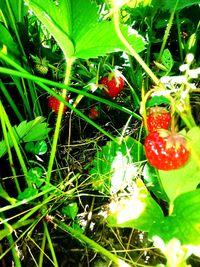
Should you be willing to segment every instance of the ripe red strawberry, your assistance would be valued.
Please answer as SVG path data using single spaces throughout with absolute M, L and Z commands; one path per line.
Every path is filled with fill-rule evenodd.
M 60 101 L 53 96 L 50 96 L 46 99 L 48 100 L 48 104 L 49 108 L 55 112 L 56 113 L 58 113 L 60 102 Z M 67 107 L 65 104 L 63 111 L 63 113 L 66 112 L 67 108 Z M 65 99 L 68 103 L 69 99 L 68 97 L 67 97 Z
M 94 106 L 90 108 L 89 113 L 88 115 L 90 119 L 94 119 L 94 120 L 98 118 L 99 115 L 98 110 L 95 106 Z
M 156 131 L 158 129 L 164 129 L 168 130 L 171 120 L 171 115 L 169 111 L 165 108 L 164 107 L 154 106 L 156 107 L 152 107 L 148 110 L 147 111 L 147 115 L 146 119 L 148 131 L 149 133 L 152 132 Z
M 104 77 L 100 80 L 100 84 L 104 85 L 107 88 L 104 91 L 104 93 L 108 95 L 109 97 L 113 98 L 117 96 L 123 90 L 124 86 L 124 81 L 123 77 L 119 75 L 117 76 L 116 76 L 112 73 L 109 75 Z
M 152 132 L 146 137 L 144 145 L 146 155 L 147 159 L 151 165 L 158 169 L 167 171 L 177 169 L 181 167 L 188 161 L 190 154 L 187 144 L 186 139 L 178 134 L 179 133 L 172 133 L 166 130 L 161 129 L 154 132 Z

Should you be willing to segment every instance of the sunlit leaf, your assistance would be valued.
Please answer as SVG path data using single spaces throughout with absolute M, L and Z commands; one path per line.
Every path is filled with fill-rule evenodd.
M 126 137 L 121 144 L 119 144 L 113 141 L 110 141 L 98 151 L 94 160 L 92 163 L 93 167 L 90 171 L 93 188 L 103 193 L 115 193 L 120 190 L 122 190 L 127 186 L 137 177 L 140 163 L 144 156 L 143 148 L 141 143 L 130 137 Z
M 100 21 L 99 18 L 98 9 L 97 5 L 89 0 L 75 0 L 77 1 L 63 0 L 56 1 L 48 0 L 44 1 L 36 0 L 24 0 L 45 26 L 55 39 L 67 58 L 82 58 L 86 59 L 101 56 L 111 52 L 122 51 L 126 51 L 126 48 L 117 35 L 112 21 Z M 135 31 L 127 26 L 123 25 L 121 28 L 123 34 L 137 52 L 142 52 L 145 48 L 145 40 Z
M 129 196 L 120 197 L 119 200 L 111 202 L 109 212 L 107 219 L 108 225 L 111 227 L 127 227 L 134 228 L 145 231 L 149 231 L 151 228 L 153 223 L 160 222 L 163 218 L 163 213 L 159 205 L 157 204 L 148 191 L 141 180 L 137 180 L 137 187 L 134 189 L 134 193 Z
M 127 5 L 131 8 L 136 8 L 138 6 L 143 5 L 141 6 L 146 6 L 151 4 L 152 0 L 130 0 Z

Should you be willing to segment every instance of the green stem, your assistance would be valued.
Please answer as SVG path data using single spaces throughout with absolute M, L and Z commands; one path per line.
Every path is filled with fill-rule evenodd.
M 52 201 L 53 197 L 52 193 L 49 197 L 44 199 L 42 203 L 35 206 L 27 213 L 18 221 L 21 222 L 28 220 L 29 218 L 30 217 L 39 210 L 43 208 L 47 204 L 51 201 Z
M 24 120 L 23 117 L 20 112 L 15 102 L 9 93 L 1 79 L 0 80 L 0 86 L 1 90 L 3 93 L 9 104 L 13 110 L 15 114 L 21 123 Z
M 17 177 L 17 175 L 15 169 L 12 155 L 9 143 L 8 132 L 7 134 L 6 124 L 5 124 L 3 111 L 1 103 L 0 104 L 0 114 L 2 129 L 3 135 L 7 148 L 9 161 L 11 169 L 13 176 L 13 177 Z M 19 184 L 17 178 L 14 179 L 14 180 L 18 194 L 21 193 L 20 185 Z
M 9 12 L 9 17 L 11 21 L 13 29 L 16 35 L 17 40 L 21 51 L 24 58 L 25 59 L 26 59 L 26 55 L 22 44 L 21 41 L 16 25 L 17 25 L 17 21 L 16 21 L 14 16 L 13 13 L 12 9 L 10 4 L 11 3 L 12 3 L 11 0 L 9 4 L 9 1 L 7 0 L 5 0 L 5 5 L 7 6 L 8 14 Z M 24 6 L 24 4 L 25 3 L 21 2 L 22 6 Z
M 196 127 L 196 123 L 193 117 L 191 109 L 190 99 L 189 94 L 190 90 L 190 86 L 188 85 L 186 88 L 182 87 L 182 89 L 186 95 L 185 100 L 184 98 L 184 102 L 181 112 L 180 109 L 177 105 L 175 107 L 176 111 L 184 122 L 188 128 L 189 129 Z M 187 72 L 185 75 L 188 76 Z
M 94 241 L 78 231 L 67 225 L 55 218 L 54 219 L 53 223 L 61 229 L 69 233 L 70 234 L 75 238 L 81 242 L 85 243 L 91 248 L 99 253 L 100 253 L 108 258 L 113 262 L 119 266 L 129 267 L 131 266 L 124 261 L 120 259 L 109 251 Z
M 50 233 L 49 235 L 49 231 L 47 225 L 45 221 L 43 221 L 44 231 L 44 233 L 47 239 L 49 246 L 52 256 L 54 264 L 55 267 L 59 267 L 57 260 L 57 259 L 54 248 L 51 238 Z
M 191 113 L 192 112 L 188 112 L 186 113 L 179 113 L 179 114 L 181 118 L 184 122 L 188 128 L 189 129 L 194 128 L 192 127 L 196 127 L 196 123 Z
M 0 239 L 1 241 L 4 237 L 5 238 L 16 230 L 26 226 L 29 224 L 33 223 L 34 219 L 30 219 L 23 222 L 18 222 L 12 225 L 11 225 L 3 221 L 3 219 L 1 219 L 0 220 L 1 223 L 0 224 L 4 223 L 2 224 L 5 224 L 6 223 L 7 227 L 5 229 L 1 230 L 0 231 Z M 2 222 L 1 221 L 2 220 Z
M 168 215 L 170 216 L 172 214 L 174 207 L 174 203 L 172 202 L 169 203 Z
M 25 163 L 19 147 L 18 144 L 18 143 L 15 137 L 14 131 L 10 123 L 9 119 L 7 115 L 7 113 L 6 113 L 1 101 L 0 102 L 0 110 L 2 110 L 1 114 L 2 113 L 3 114 L 5 123 L 8 129 L 8 131 L 9 133 L 14 147 L 19 161 L 23 171 L 24 175 L 28 174 L 27 173 L 26 163 L 25 165 Z
M 177 11 L 176 16 L 176 22 L 177 26 L 178 38 L 179 47 L 180 57 L 180 61 L 183 62 L 183 49 L 182 44 L 183 46 L 181 38 L 181 30 L 180 25 L 179 14 Z
M 153 16 L 148 19 L 148 18 L 145 20 L 147 27 L 148 38 L 149 40 L 152 33 L 152 29 L 154 20 L 154 18 L 156 11 L 153 12 L 155 13 L 151 15 Z M 148 67 L 150 66 L 150 62 L 151 50 L 151 45 L 152 45 L 151 41 L 148 40 L 146 55 L 146 61 L 145 61 Z M 147 77 L 145 80 L 145 91 L 149 89 L 149 80 Z
M 22 77 L 33 81 L 39 85 L 42 88 L 49 93 L 54 96 L 62 102 L 62 98 L 58 96 L 55 92 L 45 85 L 45 84 L 62 89 L 65 88 L 72 92 L 83 95 L 87 97 L 103 103 L 112 107 L 120 110 L 132 116 L 141 121 L 142 120 L 141 116 L 140 116 L 132 111 L 113 102 L 82 90 L 82 91 L 65 85 L 60 83 L 49 80 L 32 75 L 28 73 L 24 73 L 14 70 L 2 67 L 0 67 L 0 73 L 9 74 L 11 74 L 18 77 Z M 71 108 L 71 107 L 68 103 L 64 103 L 67 105 Z M 90 124 L 92 121 L 88 119 Z M 0 59 L 1 57 L 1 51 L 0 53 Z M 84 117 L 80 115 L 83 119 L 84 119 Z M 92 125 L 96 125 L 94 122 Z
M 44 235 L 42 241 L 41 248 L 41 252 L 39 258 L 39 262 L 38 267 L 42 267 L 43 265 L 44 254 L 43 251 L 45 250 L 46 240 L 46 235 Z
M 22 76 L 17 76 L 18 77 L 22 80 L 21 81 L 15 77 L 16 75 L 13 75 L 14 77 L 12 77 L 12 75 L 12 73 L 6 73 L 10 75 L 11 75 L 11 76 L 16 86 L 23 101 L 23 103 L 27 111 L 30 118 L 32 118 L 32 115 L 33 113 L 29 103 L 28 94 L 26 88 L 27 87 L 23 79 L 23 78 L 27 78 Z M 28 79 L 28 86 L 32 100 L 32 101 L 35 105 L 36 102 L 38 104 L 33 108 L 36 110 L 36 114 L 39 115 L 43 114 L 42 113 L 42 111 L 38 101 L 37 102 L 38 98 L 37 93 L 35 89 L 33 84 Z M 4 53 L 0 51 L 0 58 L 1 58 L 8 64 L 15 68 L 19 71 L 26 74 L 30 75 L 28 71 L 23 68 L 5 54 Z M 23 84 L 23 89 L 22 87 Z
M 0 197 L 6 200 L 12 205 L 14 205 L 16 203 L 16 199 L 12 197 L 9 196 L 7 192 L 3 189 L 2 185 L 0 183 Z
M 138 96 L 137 95 L 137 94 L 134 89 L 128 81 L 126 80 L 127 83 L 131 90 L 132 96 L 134 101 L 136 105 L 136 106 L 140 106 L 140 100 Z M 134 74 L 134 70 L 131 56 L 129 54 L 128 56 L 130 68 L 132 72 L 132 74 Z
M 159 85 L 160 83 L 160 81 L 151 70 L 139 55 L 133 48 L 123 35 L 120 28 L 119 23 L 119 10 L 114 5 L 114 14 L 113 12 L 114 23 L 115 29 L 118 36 L 121 41 L 125 46 L 132 56 L 135 58 L 145 71 L 151 78 L 156 85 Z
M 32 202 L 34 200 L 41 197 L 41 196 L 45 196 L 44 195 L 49 193 L 54 190 L 54 192 L 57 188 L 52 186 L 52 187 L 37 194 L 38 195 L 32 196 L 30 197 L 25 200 L 19 201 L 13 204 L 2 207 L 0 207 L 0 213 L 6 211 L 10 210 L 17 207 L 24 205 L 26 203 Z M 21 220 L 22 219 L 18 220 L 21 221 Z
M 62 118 L 63 110 L 65 104 L 62 102 L 60 102 L 60 104 L 57 117 L 55 129 L 53 141 L 51 151 L 48 167 L 47 174 L 47 183 L 50 182 L 51 174 L 53 167 L 55 157 L 56 153 L 57 146 L 60 130 L 61 122 Z M 70 58 L 67 63 L 66 74 L 64 82 L 65 85 L 68 85 L 70 80 L 71 69 L 74 61 L 75 60 L 74 58 Z M 62 96 L 63 100 L 64 99 L 66 98 L 67 90 L 68 89 L 63 89 Z
M 162 55 L 165 48 L 168 37 L 172 26 L 175 13 L 177 5 L 179 1 L 180 0 L 177 0 L 175 4 L 173 12 L 172 12 L 170 17 L 169 22 L 167 25 L 167 27 L 164 35 L 162 44 L 158 58 L 158 63 L 161 59 Z
M 20 76 L 20 79 L 19 79 L 15 77 L 11 76 L 16 87 L 22 99 L 23 103 L 24 111 L 25 109 L 26 113 L 28 113 L 29 118 L 32 118 L 32 114 L 33 114 L 28 97 L 27 91 L 24 86 L 25 86 L 23 80 L 23 78 L 22 80 Z M 22 86 L 23 83 L 23 88 Z
M 20 259 L 19 259 L 17 250 L 15 244 L 14 246 L 15 242 L 12 236 L 12 234 L 8 234 L 7 239 L 11 248 L 12 253 L 14 262 L 16 267 L 20 267 L 22 266 L 21 263 Z M 7 228 L 10 232 L 10 229 L 12 229 L 12 226 L 5 221 L 4 223 L 5 227 L 6 230 Z M 1 212 L 1 217 L 4 218 L 5 218 L 3 214 Z

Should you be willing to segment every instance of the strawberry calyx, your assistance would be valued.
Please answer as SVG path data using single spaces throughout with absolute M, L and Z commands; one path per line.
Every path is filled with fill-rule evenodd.
M 158 129 L 157 131 L 159 135 L 166 143 L 166 149 L 174 148 L 176 151 L 180 149 L 181 146 L 183 146 L 187 149 L 189 149 L 188 143 L 185 138 L 184 136 L 180 135 L 180 133 L 172 132 L 169 131 L 164 129 Z
M 110 72 L 108 75 L 108 81 L 112 81 L 110 80 L 114 79 L 116 83 L 116 87 L 122 86 L 121 83 L 122 85 L 122 80 L 123 78 L 121 74 L 117 72 Z

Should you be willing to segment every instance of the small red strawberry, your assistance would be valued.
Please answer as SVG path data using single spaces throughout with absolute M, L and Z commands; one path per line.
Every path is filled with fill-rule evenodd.
M 50 96 L 46 99 L 48 100 L 48 104 L 49 108 L 55 112 L 56 113 L 58 113 L 60 102 L 58 99 L 53 96 Z M 66 112 L 67 108 L 67 107 L 65 104 L 63 111 L 63 113 Z M 68 103 L 69 99 L 68 97 L 67 97 L 65 99 Z
M 164 129 L 168 130 L 171 120 L 171 115 L 169 111 L 165 108 L 164 107 L 154 106 L 156 107 L 152 107 L 147 110 L 147 115 L 146 119 L 148 131 L 150 133 L 155 131 L 158 129 Z
M 88 115 L 90 119 L 94 119 L 94 120 L 98 118 L 99 115 L 97 107 L 93 106 L 92 106 L 89 111 Z
M 151 165 L 160 170 L 165 170 L 165 171 L 177 169 L 181 167 L 188 161 L 190 154 L 187 144 L 186 139 L 178 134 L 179 133 L 173 133 L 163 129 L 161 129 L 154 132 L 152 132 L 146 137 L 144 145 L 146 155 L 147 159 Z
M 109 75 L 104 77 L 100 80 L 100 84 L 104 85 L 107 88 L 104 91 L 104 93 L 108 95 L 108 96 L 112 98 L 117 97 L 119 93 L 123 90 L 124 86 L 124 81 L 123 77 L 119 75 L 117 76 L 112 73 Z

